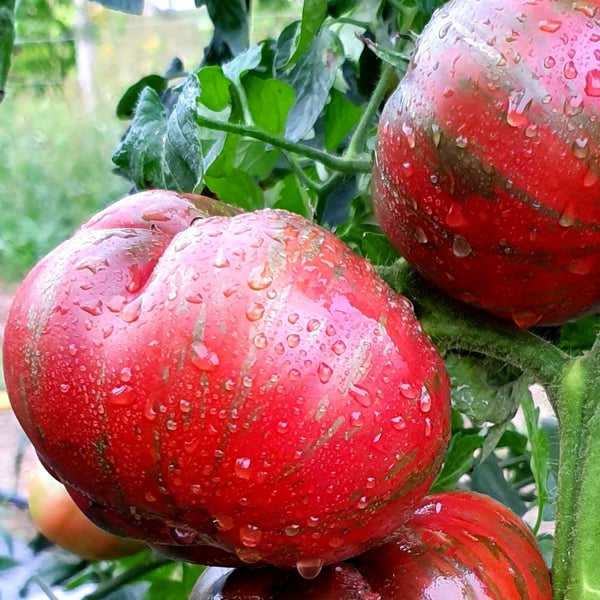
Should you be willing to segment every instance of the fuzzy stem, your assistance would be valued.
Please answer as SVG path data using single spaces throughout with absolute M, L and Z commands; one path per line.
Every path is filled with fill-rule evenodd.
M 285 139 L 280 136 L 271 134 L 254 126 L 216 120 L 197 114 L 196 121 L 200 126 L 205 128 L 239 135 L 259 140 L 286 151 L 314 160 L 335 171 L 347 174 L 368 173 L 372 170 L 372 161 L 364 159 L 350 159 L 333 155 L 325 151 Z

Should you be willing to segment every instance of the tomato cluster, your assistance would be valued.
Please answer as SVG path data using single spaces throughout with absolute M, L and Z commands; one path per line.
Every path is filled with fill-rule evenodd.
M 88 517 L 107 531 L 145 542 L 161 553 L 181 560 L 237 570 L 207 573 L 194 592 L 197 599 L 360 598 L 371 600 L 471 598 L 547 600 L 551 596 L 549 574 L 532 535 L 518 518 L 490 499 L 467 492 L 427 494 L 442 465 L 450 436 L 450 388 L 441 356 L 419 324 L 409 300 L 393 291 L 367 262 L 324 227 L 280 209 L 245 212 L 203 196 L 156 190 L 128 196 L 101 212 L 35 266 L 19 289 L 9 315 L 4 342 L 5 377 L 13 409 L 43 462 Z M 421 37 L 409 71 L 387 103 L 379 127 L 373 183 L 374 208 L 383 229 L 403 256 L 436 285 L 459 299 L 523 327 L 560 322 L 597 309 L 600 299 L 599 172 L 596 136 L 600 89 L 600 29 L 592 9 L 583 3 L 454 0 L 437 12 Z M 548 176 L 540 176 L 539 161 L 549 147 Z

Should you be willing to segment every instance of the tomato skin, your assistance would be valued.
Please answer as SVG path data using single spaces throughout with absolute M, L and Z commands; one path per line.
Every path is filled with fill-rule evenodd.
M 18 291 L 9 316 L 4 338 L 5 380 L 14 411 L 45 464 L 68 489 L 82 510 L 95 522 L 115 532 L 175 551 L 186 559 L 206 562 L 205 546 L 219 548 L 216 564 L 223 564 L 223 551 L 246 563 L 267 562 L 284 565 L 332 563 L 365 550 L 394 532 L 426 493 L 440 467 L 449 438 L 449 385 L 441 358 L 417 322 L 409 302 L 389 289 L 369 265 L 329 232 L 294 214 L 273 210 L 206 218 L 193 199 L 165 191 L 121 200 L 87 224 L 34 268 Z
M 86 560 L 100 560 L 121 558 L 137 553 L 145 548 L 144 543 L 115 536 L 98 527 L 84 515 L 69 495 L 65 487 L 47 472 L 37 461 L 33 467 L 29 488 L 29 510 L 34 525 L 49 541 Z
M 393 600 L 550 600 L 552 596 L 548 569 L 532 535 L 520 519 L 500 503 L 484 495 L 466 491 L 449 491 L 429 495 L 399 532 L 396 542 L 384 544 L 346 562 L 330 566 L 315 578 L 306 583 L 295 571 L 266 567 L 254 570 L 236 569 L 231 571 L 207 570 L 196 585 L 189 600 L 294 600 L 302 598 Z
M 436 12 L 419 40 L 415 56 L 403 80 L 385 106 L 379 126 L 372 193 L 376 215 L 392 243 L 419 272 L 450 295 L 523 327 L 560 323 L 597 310 L 600 302 L 600 133 L 596 124 L 600 106 L 600 29 L 595 6 L 549 0 L 533 2 L 452 0 Z

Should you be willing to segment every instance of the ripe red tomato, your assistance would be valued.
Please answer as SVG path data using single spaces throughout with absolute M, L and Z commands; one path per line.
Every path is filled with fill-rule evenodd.
M 344 563 L 328 566 L 315 578 L 309 581 L 303 580 L 296 571 L 269 567 L 254 569 L 209 569 L 201 576 L 189 600 L 359 600 L 452 600 L 456 599 L 489 600 L 548 600 L 552 597 L 549 572 L 533 537 L 522 521 L 504 506 L 491 498 L 471 492 L 451 491 L 434 494 L 427 498 L 399 533 L 397 542 L 382 545 Z
M 597 122 L 600 105 L 600 28 L 596 3 L 500 0 L 452 0 L 436 12 L 419 40 L 417 49 L 406 75 L 386 105 L 379 126 L 373 186 L 374 207 L 380 223 L 394 245 L 426 278 L 453 296 L 524 327 L 561 322 L 598 309 L 600 298 L 600 136 Z
M 99 214 L 34 268 L 18 290 L 6 325 L 4 346 L 5 380 L 14 411 L 47 467 L 65 484 L 78 504 L 91 519 L 114 532 L 142 539 L 187 559 L 211 562 L 207 547 L 217 547 L 215 562 L 223 565 L 229 552 L 233 563 L 262 561 L 309 570 L 362 552 L 394 532 L 428 490 L 442 462 L 449 437 L 449 385 L 440 356 L 418 324 L 409 301 L 395 294 L 367 264 L 331 233 L 298 216 L 277 210 L 204 218 L 208 214 L 235 213 L 213 201 L 165 192 L 149 192 L 126 198 Z
M 29 488 L 29 510 L 34 525 L 48 540 L 86 560 L 115 559 L 140 552 L 145 546 L 144 544 L 112 535 L 97 526 L 84 515 L 69 495 L 64 486 L 48 473 L 39 462 L 33 466 Z

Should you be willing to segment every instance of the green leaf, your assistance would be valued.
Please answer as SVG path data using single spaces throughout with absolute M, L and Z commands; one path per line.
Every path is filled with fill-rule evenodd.
M 207 174 L 205 178 L 205 182 L 208 188 L 220 198 L 224 202 L 238 206 L 249 211 L 257 210 L 264 207 L 264 200 L 263 193 L 261 189 L 253 178 L 245 172 L 236 168 L 232 168 L 225 172 L 219 177 Z
M 475 491 L 489 495 L 508 507 L 516 514 L 521 516 L 527 511 L 528 507 L 514 487 L 510 485 L 506 479 L 498 458 L 495 454 L 491 454 L 488 458 L 477 466 L 471 474 L 471 488 Z
M 279 180 L 265 192 L 265 205 L 272 208 L 277 208 L 284 209 L 303 216 L 309 219 L 313 218 L 316 199 L 313 193 L 307 190 L 293 173 L 288 173 L 286 176 Z
M 296 63 L 299 58 L 303 55 L 310 46 L 318 33 L 327 15 L 327 0 L 304 0 L 303 4 L 302 17 L 299 31 L 295 37 L 294 42 L 294 50 L 285 66 L 290 66 Z
M 229 90 L 231 82 L 225 76 L 221 67 L 215 65 L 211 65 L 200 69 L 197 74 L 200 84 L 201 93 L 199 99 L 201 103 L 212 111 L 218 112 L 224 110 L 229 104 L 231 100 L 231 95 Z
M 529 382 L 518 377 L 516 373 L 504 364 L 490 359 L 484 359 L 474 356 L 460 356 L 456 354 L 449 354 L 446 358 L 446 366 L 452 385 L 452 398 L 453 406 L 471 418 L 475 424 L 492 423 L 500 423 L 510 420 L 516 412 L 520 403 L 522 390 Z
M 284 133 L 288 114 L 294 102 L 294 91 L 287 83 L 274 79 L 262 79 L 249 74 L 244 80 L 244 85 L 246 92 L 249 110 L 254 124 L 269 133 L 280 135 Z
M 154 89 L 160 96 L 167 88 L 169 80 L 159 75 L 152 74 L 142 78 L 137 82 L 128 88 L 121 98 L 116 109 L 116 114 L 119 119 L 131 119 L 134 115 L 136 106 L 143 90 L 148 87 Z
M 448 449 L 443 467 L 432 488 L 432 491 L 439 491 L 447 489 L 455 489 L 462 476 L 470 472 L 474 465 L 475 460 L 474 453 L 482 447 L 485 438 L 477 432 L 471 432 L 467 433 L 460 431 L 453 435 Z
M 539 407 L 535 407 L 531 393 L 523 394 L 521 403 L 531 449 L 530 465 L 537 489 L 538 517 L 535 529 L 536 532 L 541 522 L 545 505 L 549 502 L 550 496 L 547 485 L 550 472 L 550 447 L 548 437 L 539 422 L 540 411 Z
M 190 76 L 184 86 L 171 115 L 167 118 L 166 112 L 156 91 L 151 88 L 145 88 L 142 92 L 130 128 L 113 156 L 113 162 L 130 177 L 138 189 L 157 188 L 165 188 L 180 191 L 192 191 L 201 179 L 202 173 L 202 145 L 195 119 L 199 85 L 196 76 Z
M 197 102 L 200 92 L 199 82 L 196 76 L 190 76 L 184 85 L 173 111 L 168 120 L 167 124 L 163 156 L 164 186 L 171 190 L 189 192 L 194 190 L 202 178 L 202 151 L 198 128 L 195 121 Z
M 159 188 L 163 186 L 164 182 L 162 169 L 163 139 L 166 130 L 167 122 L 166 112 L 156 91 L 151 88 L 145 88 L 142 92 L 134 114 L 132 122 L 124 138 L 112 157 L 113 162 L 127 174 L 135 184 L 138 189 Z
M 305 137 L 311 130 L 326 104 L 329 97 L 329 93 L 336 79 L 337 71 L 342 59 L 342 52 L 339 40 L 330 30 L 323 29 L 315 39 L 309 49 L 298 61 L 292 70 L 279 75 L 280 79 L 291 85 L 295 93 L 295 101 L 288 115 L 286 131 L 286 138 L 296 142 Z
M 325 146 L 327 150 L 332 151 L 336 149 L 357 124 L 361 116 L 363 111 L 362 107 L 357 106 L 350 101 L 346 96 L 336 89 L 332 87 L 330 96 L 330 100 L 325 109 L 324 138 Z
M 241 79 L 244 74 L 260 65 L 262 57 L 262 46 L 255 44 L 242 54 L 227 63 L 223 65 L 223 73 L 225 77 L 231 81 L 237 94 L 237 99 L 241 108 L 246 124 L 252 124 L 252 119 L 246 95 L 246 91 L 242 84 Z
M 560 331 L 560 336 L 558 342 L 558 346 L 562 349 L 573 354 L 579 354 L 591 348 L 596 339 L 600 330 L 600 316 L 594 315 L 565 324 Z

